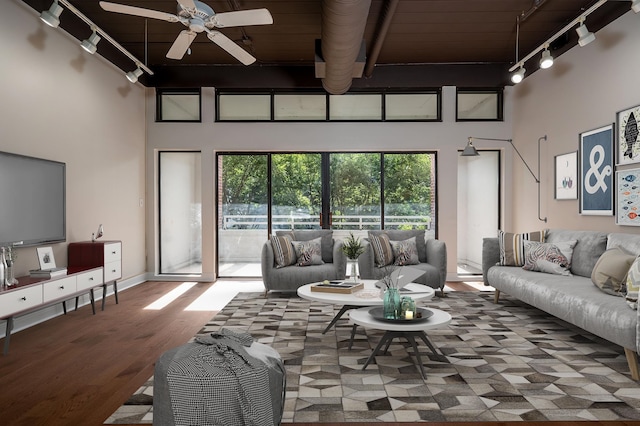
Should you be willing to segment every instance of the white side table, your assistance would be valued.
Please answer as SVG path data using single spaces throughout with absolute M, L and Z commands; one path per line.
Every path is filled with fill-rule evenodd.
M 361 280 L 364 284 L 364 289 L 351 293 L 335 293 L 311 291 L 311 286 L 318 283 L 307 284 L 298 288 L 297 292 L 298 296 L 304 299 L 318 302 L 343 306 L 323 332 L 324 335 L 342 316 L 347 310 L 369 306 L 381 306 L 383 302 L 377 287 L 375 287 L 376 280 Z M 415 301 L 432 299 L 436 292 L 433 288 L 420 284 L 412 283 L 405 286 L 406 292 L 402 291 L 399 295 L 412 297 Z
M 425 373 L 420 354 L 417 347 L 415 337 L 420 338 L 429 348 L 434 355 L 445 361 L 447 360 L 442 352 L 438 353 L 436 348 L 428 338 L 424 331 L 445 326 L 450 323 L 452 318 L 450 314 L 444 311 L 438 309 L 428 308 L 434 314 L 426 320 L 418 321 L 394 321 L 378 320 L 370 314 L 371 306 L 350 311 L 349 316 L 351 320 L 354 324 L 351 335 L 351 341 L 353 341 L 354 336 L 357 325 L 367 328 L 385 331 L 385 333 L 363 366 L 363 371 L 380 351 L 381 347 L 386 343 L 384 351 L 385 354 L 392 340 L 397 337 L 404 337 L 412 346 L 416 358 L 415 362 L 422 374 L 424 379 Z

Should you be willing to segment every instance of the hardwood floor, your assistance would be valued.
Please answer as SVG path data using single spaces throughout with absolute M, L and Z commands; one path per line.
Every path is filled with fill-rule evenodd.
M 187 341 L 214 315 L 216 311 L 185 311 L 187 307 L 214 283 L 199 283 L 161 310 L 144 310 L 146 306 L 177 287 L 181 283 L 167 282 L 148 282 L 121 292 L 119 305 L 115 305 L 113 297 L 108 297 L 106 309 L 93 316 L 90 307 L 86 306 L 13 335 L 9 355 L 0 358 L 0 425 L 44 425 L 48 426 L 67 425 L 101 425 L 153 372 L 153 364 L 160 354 Z M 639 421 L 604 422 L 583 422 L 589 426 L 639 426 Z M 523 426 L 523 422 L 477 422 L 481 426 Z M 574 422 L 531 422 L 526 425 L 565 426 L 582 424 Z M 450 287 L 457 291 L 470 291 L 474 289 L 462 283 L 450 283 Z M 470 423 L 430 423 L 435 426 L 465 426 Z M 400 426 L 402 423 L 386 423 L 385 426 Z

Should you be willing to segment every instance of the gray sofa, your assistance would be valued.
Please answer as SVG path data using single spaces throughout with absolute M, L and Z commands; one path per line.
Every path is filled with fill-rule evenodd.
M 500 292 L 504 292 L 533 306 L 624 348 L 632 378 L 640 381 L 637 353 L 640 349 L 640 325 L 638 319 L 639 312 L 630 308 L 626 303 L 624 297 L 607 294 L 594 285 L 591 279 L 591 274 L 597 261 L 605 250 L 618 247 L 633 255 L 640 255 L 640 235 L 552 229 L 548 231 L 545 241 L 550 243 L 577 240 L 571 262 L 571 276 L 556 275 L 540 272 L 529 271 L 517 266 L 498 266 L 500 256 L 498 238 L 484 238 L 483 243 L 483 276 L 485 284 L 492 286 L 496 289 L 494 300 L 498 304 Z
M 301 286 L 309 283 L 327 280 L 341 280 L 346 278 L 346 271 L 347 257 L 342 251 L 343 244 L 341 240 L 334 240 L 332 230 L 297 230 L 293 231 L 276 231 L 276 235 L 282 235 L 286 233 L 292 234 L 295 241 L 306 241 L 321 237 L 321 247 L 323 264 L 319 265 L 301 266 L 293 265 L 277 268 L 275 265 L 273 248 L 270 240 L 265 242 L 262 249 L 261 260 L 262 275 L 265 291 L 295 292 Z
M 390 240 L 396 241 L 400 241 L 415 237 L 420 263 L 415 265 L 409 265 L 413 268 L 417 268 L 425 271 L 425 274 L 418 278 L 415 282 L 443 291 L 446 279 L 447 263 L 447 257 L 446 246 L 443 241 L 434 239 L 425 239 L 425 230 L 385 230 L 383 231 L 369 231 L 372 233 L 387 233 Z M 375 263 L 375 256 L 371 246 L 366 238 L 365 241 L 365 252 L 359 256 L 358 261 L 359 271 L 361 279 L 381 279 L 385 273 L 385 268 L 379 268 Z

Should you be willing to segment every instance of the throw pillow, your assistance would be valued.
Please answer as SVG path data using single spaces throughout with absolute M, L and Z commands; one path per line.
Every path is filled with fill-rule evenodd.
M 626 280 L 626 300 L 628 305 L 633 309 L 637 309 L 638 303 L 638 296 L 640 289 L 640 256 L 635 259 L 628 272 Z
M 297 257 L 296 264 L 300 266 L 319 265 L 324 263 L 322 259 L 321 248 L 321 236 L 315 239 L 306 241 L 291 241 Z
M 381 268 L 392 264 L 394 260 L 393 256 L 393 252 L 389 238 L 386 234 L 378 234 L 368 233 L 369 241 L 373 249 L 374 255 L 374 260 L 377 266 Z
M 601 255 L 595 265 L 591 275 L 591 279 L 594 284 L 603 291 L 609 294 L 618 295 L 624 295 L 624 291 L 623 287 L 629 270 L 635 259 L 635 256 L 629 254 L 620 248 L 616 247 L 607 250 Z
M 522 269 L 533 271 L 562 275 L 571 275 L 570 271 L 572 254 L 577 240 L 572 241 L 551 243 L 544 243 L 529 241 L 524 241 L 525 263 Z
M 417 238 L 413 237 L 402 241 L 390 241 L 393 253 L 394 259 L 394 265 L 402 266 L 405 265 L 415 265 L 420 263 L 417 248 L 416 239 Z
M 509 233 L 499 230 L 498 234 L 500 257 L 499 265 L 504 266 L 524 266 L 524 241 L 531 241 L 544 242 L 545 236 L 545 230 L 527 233 Z
M 274 259 L 276 268 L 280 268 L 294 264 L 296 260 L 296 254 L 293 248 L 291 239 L 287 236 L 275 236 L 275 235 L 271 237 L 271 243 L 274 255 Z

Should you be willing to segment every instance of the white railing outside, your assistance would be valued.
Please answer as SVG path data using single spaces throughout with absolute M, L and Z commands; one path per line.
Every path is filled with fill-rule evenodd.
M 336 229 L 359 230 L 380 229 L 381 225 L 380 216 L 374 215 L 333 215 L 331 228 Z M 228 230 L 267 229 L 267 215 L 224 215 L 222 221 L 223 229 Z M 319 218 L 316 216 L 304 215 L 274 215 L 272 218 L 272 224 L 274 229 L 291 229 L 320 228 Z M 398 226 L 420 227 L 424 226 L 426 230 L 431 230 L 431 217 L 426 215 L 402 216 L 397 215 L 393 216 L 385 216 L 385 228 L 392 228 Z

